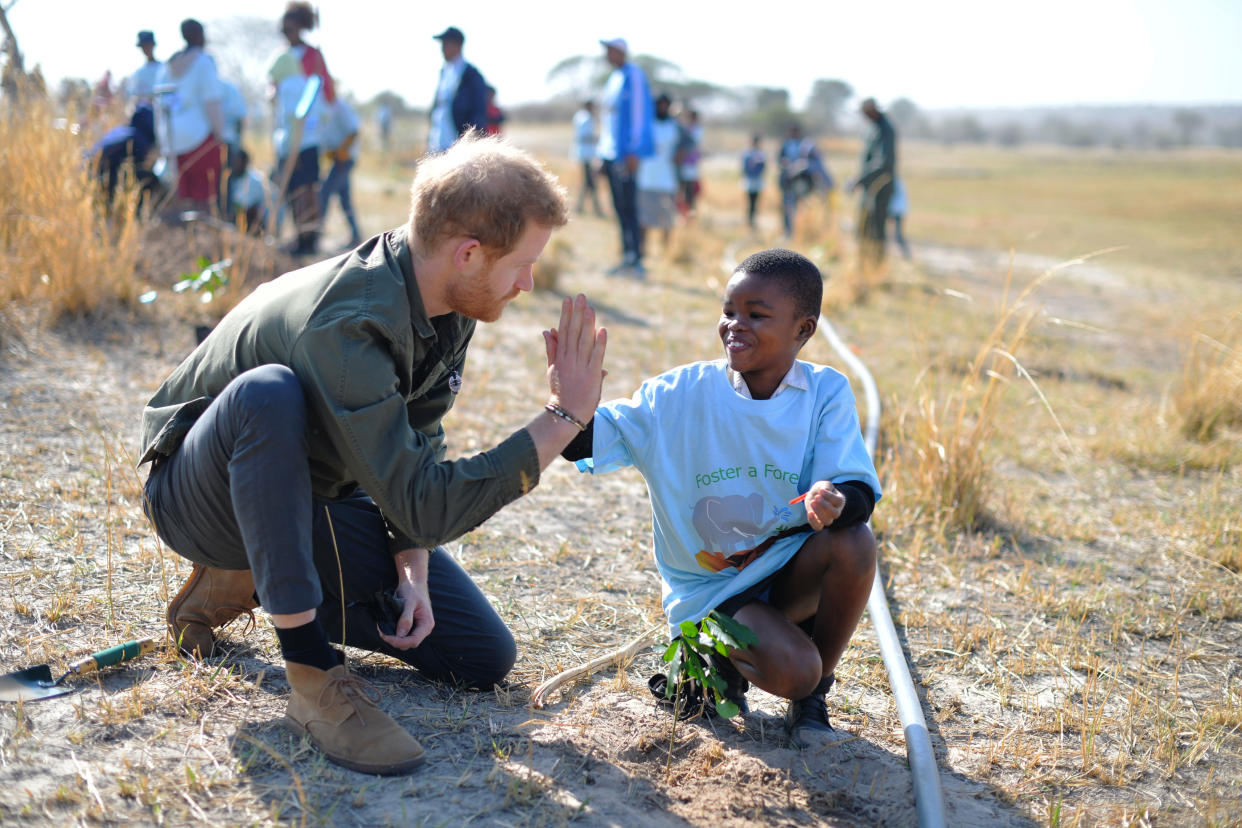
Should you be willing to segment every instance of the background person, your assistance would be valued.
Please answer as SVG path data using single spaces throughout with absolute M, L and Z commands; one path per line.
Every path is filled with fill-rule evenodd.
M 653 142 L 653 154 L 640 162 L 636 178 L 639 222 L 643 248 L 646 248 L 648 230 L 661 230 L 664 253 L 668 254 L 676 209 L 678 182 L 676 155 L 681 144 L 683 131 L 676 119 L 671 116 L 671 97 L 662 93 L 655 101 L 655 116 L 652 128 Z
M 496 102 L 496 91 L 494 87 L 489 85 L 486 89 L 486 125 L 483 131 L 487 135 L 497 135 L 501 133 L 502 125 L 508 118 Z
M 681 141 L 677 151 L 678 168 L 678 176 L 680 184 L 680 205 L 683 215 L 689 216 L 695 212 L 697 200 L 702 190 L 699 168 L 702 155 L 702 144 L 704 132 L 697 110 L 688 107 L 682 112 L 679 120 L 681 127 Z
M 464 35 L 460 29 L 451 26 L 432 38 L 440 41 L 444 62 L 441 68 L 435 98 L 431 108 L 427 152 L 432 153 L 444 151 L 471 128 L 485 129 L 487 122 L 487 84 L 478 69 L 463 58 Z
M 757 133 L 752 136 L 751 148 L 742 156 L 742 171 L 743 187 L 747 195 L 747 218 L 748 226 L 752 231 L 756 229 L 756 219 L 759 197 L 763 188 L 763 177 L 766 166 L 766 156 L 761 148 L 761 136 Z
M 145 62 L 126 79 L 123 89 L 126 98 L 132 101 L 135 109 L 144 107 L 153 114 L 155 101 L 155 88 L 162 64 L 155 56 L 156 41 L 152 31 L 142 30 L 137 33 L 137 46 L 145 56 Z
M 908 198 L 904 181 L 898 176 L 894 181 L 893 195 L 888 205 L 888 215 L 892 219 L 894 231 L 894 238 L 905 260 L 911 259 L 911 252 L 903 231 L 903 222 L 908 210 Z
M 860 191 L 860 208 L 858 225 L 859 259 L 866 265 L 876 266 L 883 262 L 886 254 L 886 229 L 889 205 L 892 197 L 896 178 L 896 132 L 887 118 L 879 109 L 873 98 L 867 98 L 861 103 L 860 112 L 872 125 L 864 145 L 860 173 L 850 189 Z
M 319 73 L 327 71 L 322 54 L 303 40 L 303 33 L 317 26 L 317 17 L 308 3 L 289 3 L 281 20 L 280 29 L 288 44 L 288 49 L 278 57 L 269 71 L 269 79 L 272 85 L 273 119 L 273 139 L 277 161 L 275 178 L 278 195 L 289 208 L 295 226 L 296 240 L 287 250 L 294 256 L 311 256 L 317 252 L 321 218 L 319 209 L 318 188 L 320 178 L 319 157 L 325 109 L 336 101 L 331 77 Z M 320 77 L 321 90 L 303 119 L 297 118 L 297 108 L 311 76 Z
M 338 764 L 367 773 L 405 773 L 424 759 L 421 745 L 372 701 L 377 694 L 346 668 L 330 640 L 398 658 L 432 680 L 488 690 L 508 673 L 516 657 L 514 638 L 491 604 L 449 553 L 432 548 L 466 533 L 538 484 L 541 473 L 590 417 L 599 401 L 606 336 L 583 296 L 564 300 L 558 329 L 544 332 L 549 401 L 529 423 L 492 449 L 462 459 L 447 461 L 442 420 L 455 401 L 476 321 L 496 321 L 512 298 L 533 288 L 533 269 L 553 230 L 568 222 L 565 194 L 552 175 L 525 153 L 500 141 L 470 136 L 417 166 L 409 224 L 374 237 L 352 253 L 309 266 L 262 285 L 238 304 L 164 382 L 142 413 L 142 463 L 152 462 L 143 501 L 154 528 L 171 548 L 194 563 L 194 571 L 168 607 L 169 630 L 183 650 L 205 656 L 216 652 L 214 629 L 263 605 L 276 630 L 291 690 L 286 723 Z M 390 633 L 377 629 L 393 591 L 402 603 Z
M 653 149 L 652 127 L 654 109 L 646 74 L 628 58 L 628 43 L 622 37 L 599 42 L 605 47 L 606 60 L 613 67 L 600 98 L 601 132 L 597 152 L 608 180 L 620 231 L 623 255 L 622 262 L 608 271 L 609 275 L 644 274 L 641 232 L 638 217 L 636 176 L 641 159 L 651 156 Z
M 594 102 L 588 99 L 583 102 L 573 119 L 574 135 L 573 151 L 570 156 L 582 166 L 582 182 L 577 199 L 576 212 L 583 215 L 586 196 L 590 195 L 596 216 L 602 217 L 603 213 L 600 206 L 596 181 L 596 150 L 599 134 Z
M 828 193 L 833 187 L 833 181 L 814 141 L 804 135 L 800 124 L 790 124 L 786 139 L 782 144 L 778 155 L 779 167 L 779 184 L 782 196 L 782 212 L 785 237 L 792 239 L 799 202 L 818 188 Z
M 335 195 L 339 201 L 351 233 L 347 246 L 351 248 L 360 244 L 362 240 L 352 203 L 351 186 L 351 174 L 359 156 L 358 137 L 360 122 L 356 112 L 343 97 L 338 97 L 336 101 L 327 108 L 323 133 L 323 147 L 331 165 L 329 172 L 319 188 L 319 203 L 321 216 L 326 218 L 331 199 Z
M 166 155 L 176 158 L 176 195 L 191 209 L 210 210 L 217 202 L 221 184 L 224 124 L 221 107 L 222 92 L 214 61 L 205 51 L 205 34 L 202 24 L 192 18 L 181 22 L 181 33 L 186 45 L 162 66 L 156 85 L 159 102 L 161 142 Z

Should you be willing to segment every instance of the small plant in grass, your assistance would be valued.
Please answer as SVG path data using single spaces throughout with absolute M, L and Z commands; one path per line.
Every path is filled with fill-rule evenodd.
M 199 256 L 196 263 L 196 273 L 182 273 L 179 281 L 173 285 L 173 292 L 180 293 L 190 290 L 201 294 L 201 302 L 205 304 L 211 302 L 215 295 L 229 284 L 229 270 L 233 261 L 227 258 L 214 263 L 204 256 Z
M 667 645 L 662 659 L 669 664 L 665 695 L 667 699 L 673 700 L 675 713 L 681 713 L 683 687 L 690 687 L 691 680 L 703 688 L 701 704 L 706 705 L 708 689 L 713 695 L 715 711 L 724 718 L 731 718 L 738 714 L 738 706 L 724 697 L 726 682 L 714 668 L 710 657 L 713 652 L 727 658 L 730 649 L 740 650 L 746 649 L 758 642 L 751 630 L 728 615 L 713 611 L 697 625 L 690 621 L 683 621 L 680 625 L 681 634 Z

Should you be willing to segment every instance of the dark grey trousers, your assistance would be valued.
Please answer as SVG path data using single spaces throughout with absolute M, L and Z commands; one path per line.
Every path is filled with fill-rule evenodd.
M 429 568 L 429 590 L 435 625 L 429 637 L 415 650 L 395 650 L 377 634 L 375 592 L 394 589 L 398 574 L 388 549 L 386 527 L 377 506 L 362 492 L 330 502 L 312 496 L 307 455 L 306 407 L 300 382 L 289 367 L 266 364 L 239 375 L 215 398 L 172 456 L 157 461 L 146 483 L 146 510 L 160 537 L 178 554 L 198 564 L 224 569 L 252 569 L 259 601 L 271 613 L 288 614 L 315 608 L 331 640 L 348 645 L 389 655 L 413 666 L 430 678 L 486 688 L 502 680 L 517 659 L 512 633 L 470 577 L 443 548 L 431 552 Z

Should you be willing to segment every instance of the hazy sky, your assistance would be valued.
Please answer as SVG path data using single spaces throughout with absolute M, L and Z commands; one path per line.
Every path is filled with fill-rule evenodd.
M 849 2 L 689 2 L 674 0 L 616 0 L 606 3 L 471 0 L 455 3 L 418 3 L 407 0 L 328 0 L 320 4 L 321 29 L 307 39 L 323 48 L 330 70 L 363 99 L 390 88 L 418 106 L 430 102 L 441 58 L 431 35 L 452 24 L 466 31 L 465 54 L 498 89 L 502 105 L 547 97 L 546 72 L 565 56 L 600 53 L 599 38 L 627 37 L 634 52 L 653 54 L 679 64 L 689 77 L 724 84 L 786 87 L 799 107 L 816 78 L 844 78 L 861 95 L 887 101 L 904 95 L 925 108 L 992 107 L 1088 103 L 1187 103 L 1242 102 L 1242 0 L 945 0 L 853 0 Z M 189 15 L 206 22 L 235 15 L 259 15 L 277 22 L 285 3 L 266 0 L 211 0 L 202 3 L 123 0 L 19 0 L 8 14 L 29 66 L 40 62 L 50 81 L 65 76 L 97 78 L 108 68 L 119 78 L 136 68 L 142 58 L 135 46 L 137 29 L 153 29 L 163 58 L 181 46 L 177 23 Z

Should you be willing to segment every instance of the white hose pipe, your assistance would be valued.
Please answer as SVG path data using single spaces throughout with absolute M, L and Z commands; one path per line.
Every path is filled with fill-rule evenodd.
M 867 605 L 881 650 L 903 729 L 914 787 L 918 824 L 922 828 L 944 828 L 946 821 L 937 765 L 925 719 L 888 606 L 878 565 Z M 819 329 L 832 347 L 862 384 L 868 415 L 863 437 L 868 450 L 875 457 L 881 411 L 879 395 L 872 377 L 865 365 L 840 337 L 826 318 L 820 315 Z

